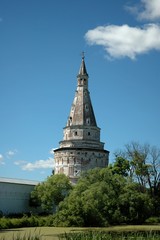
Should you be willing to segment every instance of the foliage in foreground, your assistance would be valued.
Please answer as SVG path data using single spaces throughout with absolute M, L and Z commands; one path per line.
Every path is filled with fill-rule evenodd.
M 160 238 L 160 233 L 156 232 L 108 232 L 102 231 L 104 232 L 98 231 L 83 231 L 81 232 L 73 232 L 61 234 L 58 236 L 59 240 L 159 240 Z M 34 232 L 33 234 L 29 234 L 21 235 L 19 234 L 15 235 L 13 234 L 12 240 L 42 240 L 42 236 L 39 231 L 39 233 Z M 0 240 L 7 240 L 7 238 L 5 237 L 1 237 Z
M 110 233 L 94 231 L 89 231 L 87 232 L 70 233 L 66 233 L 60 236 L 59 239 L 60 240 L 159 240 L 160 238 L 160 234 L 155 232 L 118 232 L 120 233 L 114 232 Z
M 141 145 L 133 141 L 131 144 L 125 145 L 126 149 L 115 154 L 115 162 L 107 168 L 100 169 L 96 168 L 85 173 L 79 180 L 76 186 L 72 187 L 69 182 L 69 179 L 63 174 L 51 176 L 43 183 L 37 186 L 31 195 L 31 201 L 33 205 L 40 205 L 45 211 L 50 212 L 57 211 L 53 222 L 54 226 L 62 226 L 93 227 L 100 227 L 118 224 L 142 224 L 149 218 L 151 219 L 147 222 L 157 220 L 160 216 L 160 150 L 147 144 Z
M 53 226 L 54 217 L 53 215 L 49 215 L 45 217 L 35 216 L 28 217 L 25 215 L 21 218 L 12 218 L 4 217 L 0 218 L 0 229 L 18 228 L 27 227 L 35 227 L 48 226 Z
M 111 170 L 107 168 L 100 169 L 96 168 L 89 171 L 79 180 L 77 184 L 71 192 L 68 197 L 65 198 L 64 201 L 59 204 L 59 210 L 56 215 L 54 222 L 55 226 L 68 226 L 103 227 L 109 225 L 125 223 L 130 224 L 140 224 L 144 222 L 151 214 L 153 206 L 150 198 L 147 193 L 141 192 L 139 188 L 139 184 L 130 182 L 122 176 L 117 174 L 113 174 Z
M 42 237 L 39 231 L 38 234 L 35 229 L 35 232 L 31 234 L 31 233 L 23 235 L 23 236 L 20 234 L 15 235 L 13 234 L 12 240 L 42 240 Z M 2 237 L 1 239 L 0 237 L 0 240 L 7 240 L 7 238 L 6 237 Z
M 60 236 L 59 239 L 60 240 L 146 240 L 159 240 L 160 238 L 160 234 L 155 232 L 118 232 L 120 233 L 114 232 L 111 233 L 90 231 L 88 232 L 70 233 L 65 233 L 65 234 Z

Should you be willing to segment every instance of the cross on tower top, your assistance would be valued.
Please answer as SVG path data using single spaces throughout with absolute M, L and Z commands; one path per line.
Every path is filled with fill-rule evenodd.
M 83 50 L 81 54 L 82 55 L 82 59 L 86 58 L 85 57 L 85 52 Z

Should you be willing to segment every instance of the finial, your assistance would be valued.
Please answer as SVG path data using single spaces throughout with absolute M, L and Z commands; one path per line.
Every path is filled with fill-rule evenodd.
M 82 55 L 82 59 L 86 58 L 85 57 L 85 52 L 83 50 L 81 54 Z

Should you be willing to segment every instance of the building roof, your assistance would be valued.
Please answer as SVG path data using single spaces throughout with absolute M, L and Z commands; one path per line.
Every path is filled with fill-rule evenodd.
M 32 180 L 19 179 L 9 178 L 0 177 L 0 183 L 7 183 L 16 184 L 31 185 L 37 185 L 39 182 L 40 184 L 40 182 Z

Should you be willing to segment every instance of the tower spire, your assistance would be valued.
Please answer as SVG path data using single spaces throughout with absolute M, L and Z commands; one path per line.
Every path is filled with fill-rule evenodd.
M 82 59 L 81 66 L 80 67 L 78 76 L 83 76 L 84 75 L 88 76 L 86 68 L 84 59 L 85 57 L 84 52 L 82 52 L 81 56 L 82 54 Z
M 78 84 L 75 95 L 72 105 L 69 117 L 67 124 L 68 127 L 68 125 L 72 126 L 74 125 L 89 126 L 97 126 L 93 108 L 92 105 L 88 88 L 88 77 L 89 79 L 87 72 L 84 59 L 84 52 L 82 56 L 82 61 L 80 67 L 79 73 L 77 77 Z

